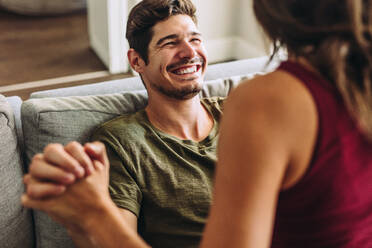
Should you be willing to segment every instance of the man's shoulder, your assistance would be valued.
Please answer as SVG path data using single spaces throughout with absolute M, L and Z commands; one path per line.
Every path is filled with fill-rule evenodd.
M 142 136 L 145 132 L 145 127 L 143 115 L 144 115 L 143 110 L 135 113 L 122 115 L 103 123 L 96 128 L 92 134 L 92 137 L 110 136 L 119 138 L 121 137 L 125 138 L 134 137 Z

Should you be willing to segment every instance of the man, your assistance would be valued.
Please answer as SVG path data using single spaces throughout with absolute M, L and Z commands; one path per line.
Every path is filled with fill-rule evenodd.
M 107 219 L 113 216 L 132 233 L 137 231 L 153 247 L 195 247 L 199 244 L 211 201 L 212 184 L 218 135 L 218 124 L 221 113 L 222 99 L 200 99 L 198 94 L 202 88 L 203 78 L 207 64 L 207 58 L 201 35 L 196 26 L 195 8 L 190 0 L 144 0 L 134 7 L 129 15 L 126 35 L 131 48 L 128 52 L 128 59 L 133 69 L 139 73 L 148 92 L 148 104 L 145 109 L 134 114 L 119 117 L 99 127 L 93 135 L 92 140 L 99 140 L 105 144 L 105 149 L 98 143 L 88 144 L 84 147 L 74 142 L 64 147 L 54 144 L 47 146 L 42 154 L 36 155 L 30 166 L 30 174 L 24 177 L 28 193 L 23 198 L 23 205 L 46 211 L 55 219 L 65 225 L 78 246 L 88 246 L 100 241 L 88 239 L 86 228 L 98 231 L 97 223 L 92 223 L 97 219 L 89 215 L 96 210 Z M 110 198 L 105 190 L 106 180 L 102 168 L 108 168 L 110 163 Z M 76 208 L 67 208 L 73 205 L 74 199 L 81 201 Z M 106 221 L 101 227 L 116 226 Z M 97 196 L 84 198 L 83 188 L 89 196 Z

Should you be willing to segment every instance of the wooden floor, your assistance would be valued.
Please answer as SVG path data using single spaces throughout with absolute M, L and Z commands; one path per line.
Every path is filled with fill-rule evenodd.
M 87 27 L 87 16 L 85 11 L 68 15 L 53 17 L 30 17 L 13 14 L 0 9 L 0 87 L 22 83 L 56 78 L 87 73 L 108 70 L 105 66 L 90 48 Z M 0 92 L 6 96 L 15 95 L 20 95 L 23 99 L 27 99 L 29 94 L 33 91 L 102 81 L 119 78 L 128 77 L 128 74 L 119 74 L 91 80 L 75 82 L 56 86 L 49 86 L 18 91 L 6 92 Z

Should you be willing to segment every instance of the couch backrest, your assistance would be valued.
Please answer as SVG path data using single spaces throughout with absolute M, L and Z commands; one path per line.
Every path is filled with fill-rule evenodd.
M 24 191 L 24 187 L 22 179 L 24 169 L 20 151 L 17 140 L 16 130 L 14 117 L 12 109 L 4 96 L 0 95 L 0 190 L 1 194 L 0 203 L 0 247 L 14 248 L 23 247 L 33 247 L 34 240 L 33 223 L 31 213 L 31 211 L 22 207 L 20 203 L 20 197 Z
M 141 81 L 140 77 L 134 77 L 104 82 L 86 85 L 76 86 L 58 89 L 35 92 L 31 94 L 30 98 L 39 98 L 63 96 L 82 96 L 86 95 L 109 94 L 137 90 L 143 90 L 145 89 Z M 277 59 L 268 64 L 269 58 L 267 57 L 260 57 L 258 58 L 254 58 L 209 65 L 206 72 L 205 79 L 206 81 L 217 80 L 223 78 L 229 78 L 235 76 L 253 74 L 251 73 L 272 71 L 279 63 L 279 59 Z
M 79 96 L 52 98 L 31 99 L 23 103 L 22 108 L 22 121 L 25 140 L 26 164 L 37 153 L 42 152 L 44 147 L 50 143 L 59 143 L 66 144 L 71 141 L 75 140 L 81 143 L 87 142 L 93 130 L 99 125 L 121 114 L 132 113 L 144 108 L 147 102 L 147 92 L 144 90 L 113 94 L 86 96 Z M 35 210 L 34 215 L 36 239 L 37 247 L 43 248 L 48 247 L 59 248 L 74 247 L 64 228 L 53 222 L 46 214 L 36 211 Z M 244 77 L 238 76 L 227 79 L 222 79 L 206 82 L 201 96 L 226 96 L 230 90 L 238 84 Z

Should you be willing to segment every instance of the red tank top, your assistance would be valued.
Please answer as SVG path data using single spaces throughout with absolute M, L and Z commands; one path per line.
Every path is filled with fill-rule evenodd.
M 365 139 L 355 123 L 348 113 L 336 88 L 327 81 L 316 74 L 295 63 L 286 61 L 282 63 L 278 69 L 286 71 L 301 80 L 311 93 L 316 104 L 318 115 L 318 137 L 312 160 L 306 173 L 298 183 L 289 189 L 281 192 L 279 196 L 272 244 L 272 248 L 320 248 L 324 247 L 331 248 L 372 248 L 372 144 Z

